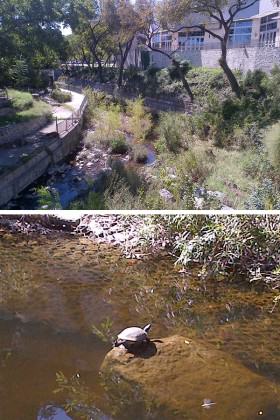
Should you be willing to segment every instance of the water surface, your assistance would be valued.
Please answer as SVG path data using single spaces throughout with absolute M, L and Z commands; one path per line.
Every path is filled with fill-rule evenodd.
M 152 336 L 157 337 L 178 333 L 201 340 L 207 345 L 211 344 L 228 353 L 252 370 L 273 382 L 278 386 L 280 382 L 280 355 L 279 344 L 280 316 L 278 307 L 271 313 L 274 293 L 267 291 L 260 291 L 237 284 L 201 284 L 197 278 L 195 271 L 183 274 L 179 267 L 175 268 L 172 259 L 166 256 L 154 257 L 149 262 L 129 260 L 123 257 L 118 250 L 94 243 L 85 238 L 54 234 L 50 237 L 43 236 L 27 237 L 6 234 L 1 237 L 0 246 L 0 419 L 10 420 L 45 419 L 63 420 L 81 418 L 107 419 L 131 418 L 128 413 L 115 416 L 100 379 L 99 369 L 105 355 L 111 346 L 92 333 L 92 325 L 99 327 L 106 318 L 111 322 L 112 337 L 126 325 L 153 323 Z M 59 393 L 54 392 L 59 386 L 56 376 L 60 371 L 75 389 L 74 394 L 66 387 Z M 67 402 L 77 406 L 72 413 L 66 413 L 65 409 Z M 197 419 L 202 408 L 198 407 Z M 146 418 L 159 418 L 151 416 L 147 413 Z

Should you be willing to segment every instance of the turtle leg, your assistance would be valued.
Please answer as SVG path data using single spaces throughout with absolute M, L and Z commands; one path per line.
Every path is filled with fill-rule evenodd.
M 123 344 L 124 345 L 125 344 L 125 340 L 123 340 L 117 339 L 116 341 L 115 339 L 114 346 L 114 347 L 118 347 Z

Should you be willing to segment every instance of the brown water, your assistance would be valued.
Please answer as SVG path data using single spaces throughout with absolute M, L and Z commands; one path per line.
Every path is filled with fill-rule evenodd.
M 51 238 L 45 237 L 25 238 L 18 235 L 3 235 L 0 241 L 0 420 L 52 419 L 59 420 L 85 418 L 94 419 L 133 418 L 127 411 L 126 415 L 114 417 L 108 398 L 99 378 L 100 365 L 111 344 L 104 342 L 92 333 L 92 325 L 99 326 L 108 317 L 112 322 L 111 328 L 113 336 L 126 325 L 142 325 L 148 322 L 153 323 L 152 336 L 157 337 L 180 333 L 203 341 L 225 351 L 244 364 L 276 384 L 280 384 L 280 350 L 279 346 L 280 316 L 278 307 L 271 313 L 274 293 L 260 292 L 237 285 L 202 285 L 196 278 L 195 273 L 181 274 L 179 268 L 175 269 L 169 257 L 163 256 L 148 261 L 134 261 L 123 258 L 117 250 L 95 244 L 84 238 L 53 234 Z M 273 415 L 264 418 L 280 418 L 279 411 L 273 408 Z M 62 372 L 64 380 L 56 381 L 57 372 Z M 65 408 L 67 403 L 74 409 L 67 415 Z M 134 419 L 143 419 L 143 411 L 140 416 L 133 414 Z M 157 418 L 147 413 L 144 418 Z M 131 402 L 131 414 L 135 407 Z M 54 393 L 59 388 L 61 392 Z M 197 419 L 200 412 L 198 407 Z

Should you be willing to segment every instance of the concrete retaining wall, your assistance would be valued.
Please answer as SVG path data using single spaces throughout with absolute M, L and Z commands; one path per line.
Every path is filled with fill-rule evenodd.
M 52 140 L 48 140 L 48 144 L 33 155 L 28 161 L 6 174 L 0 177 L 0 206 L 3 206 L 43 175 L 45 174 L 47 169 L 50 164 L 55 164 L 60 162 L 78 147 L 80 140 L 83 122 L 82 118 L 79 123 L 74 126 L 70 132 L 66 133 L 63 137 Z
M 108 83 L 94 83 L 90 81 L 83 80 L 83 85 L 79 85 L 77 80 L 75 85 L 65 83 L 57 82 L 56 84 L 61 88 L 75 91 L 82 94 L 83 89 L 87 86 L 91 87 L 92 89 L 104 92 L 110 95 L 118 97 L 122 99 L 135 99 L 139 96 L 134 93 L 130 92 L 123 89 L 117 90 L 115 85 Z M 163 98 L 159 98 L 145 97 L 144 102 L 145 106 L 154 112 L 183 112 L 192 113 L 193 109 L 193 104 L 190 102 L 177 99 L 169 98 L 170 99 Z
M 22 139 L 23 136 L 31 135 L 32 134 L 39 130 L 47 124 L 48 120 L 47 116 L 43 116 L 30 121 L 25 122 L 5 127 L 0 127 L 0 147 L 11 144 L 18 141 Z
M 231 68 L 245 72 L 252 70 L 260 69 L 269 73 L 275 65 L 280 65 L 280 48 L 276 47 L 244 47 L 242 48 L 233 48 L 228 50 L 228 63 Z M 184 59 L 189 60 L 194 66 L 199 67 L 203 66 L 204 67 L 215 68 L 219 67 L 219 59 L 221 55 L 220 49 L 211 49 L 207 50 L 202 50 L 182 52 L 178 52 L 177 55 Z M 162 54 L 153 52 L 151 54 L 152 63 L 159 68 L 163 68 L 170 65 L 170 60 Z

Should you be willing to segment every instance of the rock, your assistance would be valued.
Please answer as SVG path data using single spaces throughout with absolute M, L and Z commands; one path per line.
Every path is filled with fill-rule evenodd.
M 222 201 L 225 199 L 225 194 L 219 191 L 207 191 L 207 193 L 208 197 L 216 199 Z
M 221 210 L 226 211 L 234 211 L 235 209 L 231 207 L 225 205 L 221 207 Z
M 264 418 L 280 418 L 280 407 L 276 405 L 280 395 L 280 387 L 274 383 L 247 368 L 228 354 L 216 349 L 214 346 L 180 336 L 174 336 L 153 342 L 145 352 L 140 355 L 135 356 L 116 348 L 110 351 L 106 356 L 101 367 L 102 376 L 113 407 L 117 410 L 126 410 L 126 402 L 131 405 L 133 399 L 142 406 L 141 418 L 146 418 L 148 410 L 153 413 L 164 408 L 165 418 L 179 419 L 186 418 L 194 420 L 203 419 L 238 419 L 249 420 L 258 418 L 258 413 L 262 412 L 265 414 L 273 412 L 273 416 Z M 120 406 L 119 401 L 123 402 Z
M 161 189 L 159 192 L 160 196 L 166 201 L 173 201 L 174 197 L 172 193 L 169 190 L 165 189 Z
M 194 196 L 198 198 L 205 198 L 207 194 L 207 190 L 203 187 L 197 187 L 194 192 Z
M 198 209 L 203 209 L 204 201 L 205 201 L 204 198 L 200 197 L 201 198 L 195 197 L 194 198 L 195 204 L 195 208 Z
M 126 241 L 126 235 L 122 233 L 114 233 L 114 237 L 117 242 L 122 243 Z

